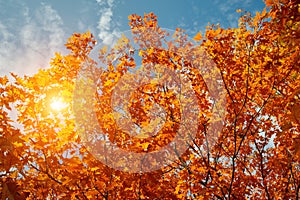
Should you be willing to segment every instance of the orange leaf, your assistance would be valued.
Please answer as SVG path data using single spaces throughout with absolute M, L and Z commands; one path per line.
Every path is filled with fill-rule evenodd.
M 202 38 L 201 32 L 200 33 L 199 31 L 193 39 L 197 41 L 200 41 Z

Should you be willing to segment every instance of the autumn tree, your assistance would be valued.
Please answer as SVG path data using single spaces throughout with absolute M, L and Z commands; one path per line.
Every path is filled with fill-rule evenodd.
M 247 13 L 241 17 L 239 27 L 234 29 L 223 29 L 219 27 L 213 27 L 206 32 L 206 37 L 202 44 L 209 53 L 213 57 L 219 68 L 227 91 L 227 111 L 224 128 L 217 143 L 206 156 L 212 159 L 205 158 L 199 151 L 199 157 L 190 166 L 203 173 L 195 173 L 193 181 L 182 183 L 182 191 L 187 191 L 187 188 L 191 188 L 195 197 L 237 199 L 248 197 L 263 199 L 281 198 L 286 199 L 299 199 L 299 112 L 297 114 L 299 97 L 299 46 L 296 41 L 299 37 L 299 11 L 296 1 L 279 1 L 271 5 L 269 0 L 267 6 L 272 6 L 269 11 L 265 10 L 252 17 Z M 206 182 L 199 182 L 199 179 Z
M 238 27 L 225 29 L 217 26 L 208 27 L 203 38 L 199 32 L 192 42 L 183 30 L 178 29 L 171 34 L 158 26 L 157 18 L 152 12 L 143 16 L 133 15 L 129 16 L 132 38 L 122 36 L 113 46 L 100 48 L 97 58 L 91 56 L 91 52 L 95 47 L 96 41 L 92 33 L 72 34 L 65 47 L 71 51 L 68 55 L 57 54 L 51 61 L 51 68 L 41 70 L 32 76 L 19 77 L 14 74 L 0 78 L 0 120 L 0 170 L 2 199 L 189 199 L 299 199 L 300 185 L 299 112 L 300 108 L 299 43 L 299 5 L 296 0 L 266 1 L 266 8 L 252 16 L 248 12 L 241 13 Z M 174 139 L 180 144 L 185 144 L 182 154 L 178 154 L 177 148 L 167 148 L 168 155 L 174 155 L 169 163 L 152 170 L 146 166 L 158 166 L 166 163 L 158 159 L 156 152 L 172 143 Z M 141 74 L 151 78 L 153 74 L 159 76 L 158 81 L 143 82 L 140 77 L 127 75 L 140 73 L 141 65 L 149 74 Z M 133 94 L 127 95 L 128 86 L 141 80 L 141 84 L 137 86 Z M 113 150 L 117 147 L 133 153 L 128 157 Z M 114 144 L 114 148 L 107 146 L 99 153 L 99 146 L 107 142 Z M 144 163 L 131 157 L 140 154 L 145 155 Z M 17 120 L 11 117 L 10 112 L 18 112 Z M 156 115 L 161 113 L 164 117 L 152 120 Z M 141 135 L 130 135 L 135 130 Z M 185 89 L 184 84 L 192 85 Z M 164 108 L 163 113 L 157 106 Z M 187 118 L 192 120 L 181 123 Z M 185 129 L 185 124 L 192 125 Z

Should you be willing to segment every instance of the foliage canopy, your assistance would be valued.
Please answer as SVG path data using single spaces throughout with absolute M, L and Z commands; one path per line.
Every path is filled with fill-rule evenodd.
M 51 68 L 42 70 L 32 76 L 19 77 L 12 73 L 10 77 L 0 77 L 0 161 L 1 193 L 2 199 L 102 199 L 246 199 L 300 199 L 300 135 L 300 77 L 299 72 L 300 60 L 300 4 L 295 0 L 266 0 L 267 8 L 253 16 L 246 12 L 242 14 L 237 28 L 224 29 L 216 26 L 208 27 L 204 36 L 199 33 L 195 37 L 198 46 L 204 49 L 216 65 L 226 92 L 226 113 L 223 120 L 224 125 L 215 143 L 211 146 L 207 145 L 206 125 L 211 123 L 209 114 L 213 105 L 205 93 L 207 88 L 200 74 L 186 63 L 181 63 L 182 57 L 168 52 L 188 52 L 190 47 L 185 39 L 184 31 L 177 29 L 174 42 L 167 43 L 166 51 L 152 48 L 140 48 L 137 53 L 142 59 L 142 63 L 159 63 L 174 69 L 188 68 L 185 76 L 191 80 L 198 99 L 197 105 L 205 110 L 199 118 L 199 126 L 192 145 L 172 164 L 156 171 L 145 173 L 128 173 L 116 170 L 98 161 L 84 145 L 76 127 L 73 110 L 73 97 L 76 81 L 84 61 L 89 60 L 89 54 L 96 44 L 96 40 L 91 33 L 73 34 L 64 46 L 71 51 L 68 55 L 56 54 L 51 61 Z M 135 138 L 131 145 L 124 146 L 122 142 L 130 139 L 125 133 L 119 132 L 115 139 L 116 124 L 112 122 L 111 97 L 115 85 L 130 69 L 136 67 L 134 52 L 124 40 L 118 47 L 108 53 L 104 48 L 99 53 L 99 58 L 108 68 L 93 73 L 100 79 L 101 94 L 96 94 L 100 100 L 95 105 L 99 122 L 110 140 L 116 142 L 119 146 L 138 152 L 153 151 L 169 142 L 174 136 L 178 127 L 175 122 L 180 120 L 180 103 L 172 91 L 161 91 L 154 82 L 137 91 L 130 101 L 129 111 L 135 124 L 144 126 L 150 123 L 147 118 L 155 102 L 167 108 L 167 121 L 162 133 L 155 137 Z M 158 26 L 156 17 L 152 12 L 143 16 L 133 15 L 129 16 L 129 24 L 133 33 L 141 41 L 147 43 L 148 39 L 139 37 L 138 31 L 153 28 L 163 41 L 165 34 Z M 51 109 L 50 105 L 57 99 L 63 100 L 64 104 L 59 110 Z M 8 113 L 15 109 L 18 113 L 17 125 Z M 118 49 L 123 52 L 122 56 L 116 57 Z M 144 105 L 134 99 L 144 99 Z M 150 91 L 146 95 L 143 91 Z

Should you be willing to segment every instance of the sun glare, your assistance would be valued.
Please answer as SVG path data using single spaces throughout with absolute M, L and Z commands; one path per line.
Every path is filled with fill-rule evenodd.
M 67 103 L 63 102 L 64 101 L 60 98 L 57 98 L 53 99 L 51 104 L 50 105 L 53 110 L 58 111 L 59 111 L 67 107 Z

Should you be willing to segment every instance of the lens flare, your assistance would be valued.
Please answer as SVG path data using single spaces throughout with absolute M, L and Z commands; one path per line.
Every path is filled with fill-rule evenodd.
M 50 105 L 53 110 L 58 111 L 65 109 L 67 107 L 67 103 L 66 103 L 60 98 L 54 98 L 51 103 Z

